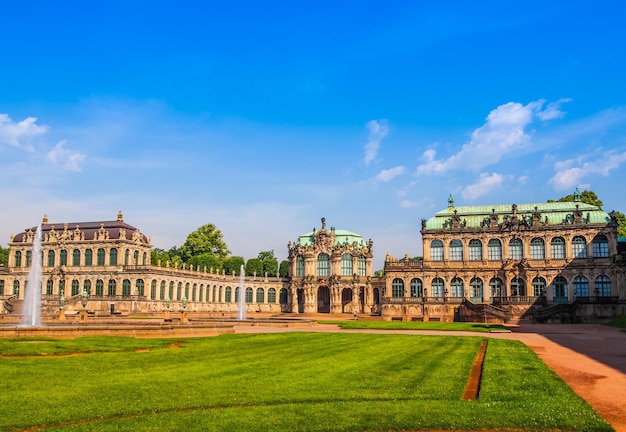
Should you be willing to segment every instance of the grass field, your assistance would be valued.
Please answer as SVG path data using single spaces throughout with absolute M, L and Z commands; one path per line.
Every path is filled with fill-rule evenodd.
M 490 324 L 463 322 L 428 322 L 406 321 L 384 321 L 378 320 L 374 321 L 362 320 L 319 320 L 319 324 L 335 324 L 344 329 L 368 329 L 391 330 L 433 330 L 456 331 L 484 332 L 499 331 L 509 331 L 506 326 L 499 324 Z
M 167 431 L 390 431 L 435 429 L 612 430 L 594 411 L 519 341 L 489 340 L 480 396 L 477 401 L 460 401 L 474 359 L 483 338 L 365 334 L 319 333 L 283 333 L 278 334 L 230 335 L 207 338 L 172 340 L 138 339 L 113 337 L 66 340 L 27 339 L 0 340 L 0 431 L 42 428 L 77 431 Z

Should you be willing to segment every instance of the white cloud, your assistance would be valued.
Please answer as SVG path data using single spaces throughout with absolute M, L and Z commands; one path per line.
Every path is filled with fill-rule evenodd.
M 384 170 L 383 170 L 376 176 L 376 180 L 387 182 L 391 180 L 396 177 L 405 173 L 406 169 L 404 166 L 398 166 L 390 169 Z
M 498 173 L 489 174 L 487 173 L 481 173 L 478 180 L 473 184 L 465 187 L 462 192 L 462 196 L 467 200 L 471 200 L 487 194 L 500 187 L 504 180 L 504 176 Z
M 81 164 L 85 161 L 85 156 L 86 155 L 71 151 L 64 146 L 67 144 L 66 140 L 62 140 L 55 145 L 55 147 L 48 152 L 45 158 L 46 162 L 59 166 L 68 171 L 81 172 Z
M 400 207 L 403 208 L 415 208 L 418 204 L 419 203 L 408 200 L 403 200 L 402 202 L 401 200 Z
M 464 144 L 459 152 L 445 159 L 435 159 L 436 153 L 434 149 L 427 149 L 422 156 L 423 163 L 417 167 L 417 174 L 442 174 L 455 169 L 465 169 L 478 170 L 496 163 L 505 157 L 525 154 L 532 151 L 531 140 L 533 132 L 526 130 L 536 117 L 545 120 L 560 117 L 564 115 L 559 108 L 561 104 L 567 101 L 565 98 L 551 104 L 542 112 L 541 108 L 546 101 L 540 100 L 523 105 L 519 103 L 511 102 L 499 106 L 490 112 L 486 119 L 485 124 L 472 132 L 470 140 Z
M 34 117 L 29 117 L 17 123 L 16 123 L 6 114 L 0 114 L 0 145 L 9 145 L 32 152 L 34 149 L 31 140 L 48 132 L 48 127 L 44 125 L 40 126 L 36 124 L 37 119 Z
M 364 164 L 367 165 L 376 158 L 382 139 L 388 135 L 390 128 L 386 119 L 379 120 L 372 120 L 367 123 L 366 126 L 369 131 L 367 144 L 365 146 Z
M 626 152 L 620 153 L 616 153 L 613 151 L 608 151 L 601 157 L 594 160 L 588 161 L 586 157 L 582 156 L 577 159 L 570 159 L 563 161 L 555 162 L 554 167 L 556 174 L 548 181 L 556 190 L 565 190 L 582 186 L 582 180 L 586 177 L 595 175 L 608 176 L 612 170 L 616 169 L 626 161 Z

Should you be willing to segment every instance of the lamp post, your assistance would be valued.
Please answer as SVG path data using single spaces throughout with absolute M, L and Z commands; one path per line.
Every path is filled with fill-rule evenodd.
M 187 308 L 188 300 L 186 296 L 183 296 L 182 301 L 182 312 L 181 323 L 188 323 Z
M 82 310 L 80 314 L 80 317 L 81 321 L 85 321 L 87 318 L 87 311 L 86 307 L 88 302 L 89 294 L 85 288 L 84 288 L 81 294 L 81 298 Z
M 65 309 L 64 311 L 65 303 L 65 298 L 63 293 L 62 291 L 60 296 L 59 303 L 59 320 L 65 320 Z
M 171 298 L 168 296 L 165 301 L 166 303 L 165 321 L 171 321 Z

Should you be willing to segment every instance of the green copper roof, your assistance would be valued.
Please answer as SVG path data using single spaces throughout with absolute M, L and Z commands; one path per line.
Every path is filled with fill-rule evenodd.
M 334 231 L 336 238 L 335 236 L 334 245 L 345 243 L 351 244 L 355 241 L 360 244 L 365 244 L 363 237 L 350 231 L 337 229 Z M 313 236 L 314 232 L 308 232 L 310 233 L 303 234 L 298 237 L 298 243 L 304 246 L 308 245 L 313 244 Z
M 538 212 L 544 225 L 558 225 L 571 222 L 577 205 L 582 214 L 583 223 L 604 224 L 611 222 L 609 215 L 598 207 L 580 202 L 554 202 L 550 203 L 518 204 L 515 213 L 519 219 L 525 218 L 529 219 L 534 212 Z M 498 216 L 498 224 L 502 224 L 505 216 L 513 216 L 513 205 L 506 205 L 464 206 L 447 208 L 438 212 L 426 222 L 425 229 L 444 229 L 449 220 L 455 216 L 455 210 L 464 228 L 481 228 L 492 213 Z

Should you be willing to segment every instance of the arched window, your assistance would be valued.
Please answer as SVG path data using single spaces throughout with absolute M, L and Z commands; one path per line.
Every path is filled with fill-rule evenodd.
M 174 283 L 172 280 L 169 285 L 168 296 L 168 297 L 170 300 L 174 300 Z
M 4 291 L 5 282 L 4 280 L 0 280 L 0 295 L 4 295 L 5 294 Z M 50 282 L 51 282 L 51 280 L 47 281 Z
M 157 282 L 156 280 L 152 280 L 151 284 L 150 299 L 152 300 L 156 300 L 157 298 Z
M 450 284 L 451 291 L 450 293 L 451 297 L 459 298 L 463 298 L 465 295 L 464 290 L 464 286 L 463 282 L 461 278 L 455 277 L 451 282 L 451 286 Z
M 597 235 L 594 239 L 592 243 L 593 247 L 593 257 L 609 257 L 609 247 L 607 238 L 603 235 Z
M 225 289 L 225 302 L 230 303 L 232 300 L 232 288 L 229 286 L 228 285 Z
M 546 284 L 546 280 L 542 277 L 535 277 L 532 282 L 533 292 L 533 296 L 538 297 L 545 295 Z
M 500 240 L 498 239 L 490 239 L 488 243 L 488 259 L 491 260 L 495 260 L 499 261 L 502 260 L 502 245 Z
M 606 276 L 602 275 L 595 278 L 595 288 L 598 297 L 607 297 L 611 296 L 611 284 L 610 279 Z
M 71 283 L 71 296 L 75 296 L 78 295 L 80 291 L 79 282 L 78 280 L 74 279 Z
M 96 296 L 103 296 L 104 294 L 104 284 L 103 280 L 99 279 L 96 282 Z
M 586 239 L 581 236 L 577 236 L 573 238 L 572 242 L 573 254 L 574 258 L 587 258 L 587 246 Z
M 176 300 L 181 300 L 183 295 L 182 290 L 182 282 L 178 282 L 177 286 L 176 295 Z
M 513 239 L 511 239 L 509 243 L 509 258 L 512 259 L 516 260 L 520 260 L 524 258 L 523 253 L 523 245 L 521 240 L 517 238 Z
M 455 261 L 462 261 L 463 259 L 463 244 L 461 240 L 456 239 L 450 241 L 450 260 Z
M 46 294 L 49 295 L 53 295 L 53 281 L 52 279 L 48 279 L 46 285 Z M 3 288 L 4 282 L 5 281 L 0 281 L 0 283 L 2 286 L 2 288 Z M 4 294 L 3 293 L 3 289 L 1 293 L 0 291 L 0 295 Z
M 344 276 L 352 276 L 353 272 L 352 255 L 348 254 L 343 254 L 341 260 L 341 275 Z
M 444 249 L 443 242 L 440 240 L 433 240 L 431 243 L 430 250 L 431 256 L 431 260 L 436 261 L 443 261 L 444 259 Z
M 475 277 L 470 280 L 470 294 L 471 300 L 475 302 L 479 302 L 483 301 L 483 282 L 481 278 Z
M 583 276 L 578 276 L 573 279 L 574 289 L 574 295 L 577 297 L 589 297 L 589 286 L 588 279 Z
M 67 266 L 67 250 L 64 249 L 60 251 L 60 266 Z
M 256 303 L 262 304 L 265 300 L 264 290 L 261 288 L 257 288 L 256 293 Z
M 212 302 L 218 302 L 217 295 L 216 296 L 217 289 L 218 288 L 214 285 L 212 289 Z M 221 289 L 220 291 L 220 295 L 219 302 L 221 302 Z M 208 300 L 208 292 L 207 294 L 207 302 Z
M 73 250 L 72 259 L 72 266 L 80 266 L 80 251 L 79 249 L 75 249 Z
M 19 295 L 20 288 L 20 284 L 19 280 L 14 280 L 13 289 L 13 295 Z
M 49 250 L 48 253 L 48 267 L 54 267 L 55 265 L 55 251 L 53 250 Z
M 26 252 L 26 267 L 30 267 L 32 264 L 32 250 L 31 252 L 30 250 Z
M 268 291 L 267 301 L 271 304 L 275 304 L 276 302 L 276 290 L 273 288 L 269 288 Z
M 281 305 L 284 305 L 288 303 L 288 290 L 285 288 L 281 288 L 283 289 L 280 289 L 279 301 Z
M 551 257 L 554 259 L 566 259 L 565 240 L 561 237 L 554 237 L 551 242 Z
M 159 287 L 159 299 L 161 300 L 165 300 L 166 296 L 165 291 L 166 293 L 166 283 L 165 281 L 161 281 Z
M 403 280 L 399 278 L 395 278 L 392 282 L 392 297 L 404 297 L 404 282 Z
M 100 266 L 104 266 L 105 264 L 105 251 L 103 248 L 99 248 L 97 252 L 97 265 Z
M 116 294 L 116 281 L 112 279 L 110 279 L 108 285 L 108 296 L 115 296 Z
M 22 252 L 20 251 L 16 251 L 15 254 L 15 258 L 14 262 L 15 267 L 21 267 L 22 263 Z
M 92 266 L 93 264 L 93 253 L 91 249 L 87 249 L 85 250 L 84 259 L 84 265 L 87 266 Z
M 360 255 L 357 262 L 358 266 L 358 276 L 366 276 L 366 260 L 365 256 L 361 255 Z
M 530 245 L 530 255 L 531 259 L 545 259 L 545 245 L 543 239 L 539 238 L 532 238 Z
M 567 282 L 565 278 L 561 276 L 559 276 L 554 279 L 553 284 L 553 302 L 567 302 L 568 298 L 567 286 Z
M 118 252 L 116 248 L 111 248 L 109 258 L 110 256 L 109 265 L 113 266 L 116 266 L 117 264 L 117 256 Z
M 189 301 L 190 297 L 190 283 L 186 283 L 185 286 L 184 297 L 186 297 Z
M 144 289 L 145 285 L 143 280 L 141 279 L 137 279 L 136 284 L 137 295 L 140 296 L 144 296 Z
M 84 291 L 86 291 L 88 295 L 91 295 L 91 281 L 87 279 L 87 280 L 84 281 L 83 286 Z
M 317 263 L 317 275 L 320 276 L 329 276 L 330 274 L 330 258 L 328 254 L 324 253 L 320 253 L 318 256 Z
M 237 303 L 239 302 L 239 297 L 240 289 L 239 287 L 235 287 L 234 302 Z
M 194 283 L 192 286 L 192 290 L 191 301 L 195 302 L 196 301 L 197 291 L 197 284 Z
M 502 288 L 504 284 L 500 278 L 495 277 L 491 279 L 489 283 L 491 295 L 492 299 L 497 297 L 501 297 L 503 295 Z
M 476 239 L 472 239 L 469 243 L 469 260 L 478 261 L 476 260 L 481 260 L 483 259 L 482 252 L 482 243 L 480 240 Z
M 432 297 L 439 297 L 443 298 L 445 293 L 444 290 L 444 280 L 438 277 L 432 280 L 431 289 L 431 293 Z
M 133 254 L 133 265 L 138 265 L 139 263 L 139 251 L 135 250 Z
M 300 277 L 304 276 L 304 258 L 301 254 L 296 257 L 296 277 Z
M 130 296 L 131 294 L 131 284 L 130 280 L 126 279 L 123 280 L 122 291 L 122 296 Z
M 413 297 L 423 297 L 423 285 L 421 279 L 417 278 L 413 278 L 410 283 L 410 296 Z
M 514 296 L 525 296 L 526 294 L 525 285 L 524 280 L 518 277 L 512 279 L 511 284 L 511 295 Z
M 142 265 L 146 265 L 147 263 L 147 253 L 145 252 L 143 252 L 142 259 Z

